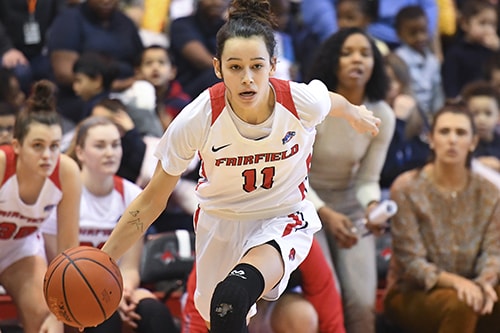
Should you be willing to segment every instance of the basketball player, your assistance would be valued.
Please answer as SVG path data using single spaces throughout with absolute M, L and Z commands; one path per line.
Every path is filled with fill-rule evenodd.
M 329 92 L 321 81 L 313 81 L 308 85 L 270 78 L 276 69 L 275 40 L 270 15 L 270 6 L 267 0 L 234 0 L 227 21 L 217 34 L 217 52 L 213 62 L 216 75 L 224 81 L 203 92 L 177 116 L 163 136 L 155 152 L 159 162 L 152 179 L 140 195 L 129 205 L 102 250 L 117 260 L 142 235 L 163 209 L 178 179 L 196 153 L 201 157 L 200 178 L 196 191 L 200 206 L 195 215 L 197 270 L 195 304 L 212 333 L 231 332 L 246 332 L 247 316 L 255 314 L 254 303 L 259 299 L 276 300 L 285 289 L 291 274 L 308 254 L 314 233 L 320 229 L 321 224 L 314 208 L 305 198 L 307 187 L 307 177 L 316 127 L 328 114 L 344 118 L 359 132 L 378 133 L 379 119 L 365 108 L 352 105 L 342 96 Z
M 63 326 L 54 315 L 50 314 L 43 295 L 43 280 L 47 267 L 43 242 L 39 228 L 53 210 L 57 216 L 57 220 L 62 222 L 57 224 L 57 252 L 78 245 L 78 221 L 81 186 L 77 164 L 68 157 L 60 154 L 60 145 L 62 133 L 58 115 L 55 110 L 54 85 L 48 81 L 39 81 L 34 85 L 32 95 L 29 99 L 26 107 L 18 114 L 15 123 L 12 145 L 0 146 L 0 153 L 0 283 L 13 299 L 16 304 L 24 333 L 63 333 Z
M 66 153 L 77 162 L 81 169 L 81 177 L 83 185 L 80 209 L 80 245 L 91 246 L 100 248 L 108 238 L 127 205 L 141 192 L 141 188 L 133 183 L 116 175 L 122 156 L 122 150 L 120 133 L 116 125 L 107 117 L 94 116 L 85 119 L 77 126 L 70 148 Z M 140 239 L 124 254 L 118 263 L 123 279 L 123 295 L 118 310 L 108 319 L 98 326 L 84 329 L 88 333 L 122 332 L 123 323 L 132 328 L 139 333 L 175 332 L 176 328 L 170 313 L 165 305 L 158 301 L 155 295 L 146 289 L 139 288 L 140 282 L 139 266 L 144 242 Z M 53 238 L 56 234 L 54 219 L 51 218 L 42 228 L 47 245 L 51 244 Z

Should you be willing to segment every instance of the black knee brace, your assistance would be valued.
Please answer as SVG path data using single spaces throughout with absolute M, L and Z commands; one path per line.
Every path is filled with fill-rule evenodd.
M 238 264 L 223 281 L 218 284 L 212 296 L 210 310 L 210 333 L 235 333 L 246 332 L 246 317 L 251 306 L 255 303 L 262 293 L 264 289 L 264 279 L 260 271 L 253 266 L 248 264 Z

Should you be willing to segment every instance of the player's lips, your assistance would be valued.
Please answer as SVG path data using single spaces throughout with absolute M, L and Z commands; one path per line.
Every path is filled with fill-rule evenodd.
M 240 91 L 239 96 L 244 99 L 249 99 L 253 98 L 256 94 L 256 93 L 257 92 L 253 91 L 248 90 L 248 91 L 241 92 Z

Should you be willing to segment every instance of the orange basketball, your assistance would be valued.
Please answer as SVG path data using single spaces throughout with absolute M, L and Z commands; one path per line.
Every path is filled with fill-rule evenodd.
M 81 328 L 96 326 L 110 317 L 117 309 L 121 299 L 123 290 L 123 281 L 118 265 L 109 255 L 99 249 L 87 246 L 79 246 L 67 250 L 58 255 L 50 264 L 44 278 L 44 293 L 46 302 L 51 312 L 61 321 L 70 326 Z

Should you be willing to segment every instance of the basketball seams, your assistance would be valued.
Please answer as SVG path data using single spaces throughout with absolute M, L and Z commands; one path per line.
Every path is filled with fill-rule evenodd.
M 123 282 L 120 270 L 116 262 L 104 252 L 96 248 L 88 246 L 78 246 L 62 252 L 49 264 L 44 279 L 44 296 L 50 310 L 61 320 L 70 326 L 79 327 L 92 327 L 108 319 L 117 309 L 123 295 Z M 85 312 L 84 307 L 88 302 L 95 303 L 92 313 Z M 86 301 L 74 297 L 80 294 Z

